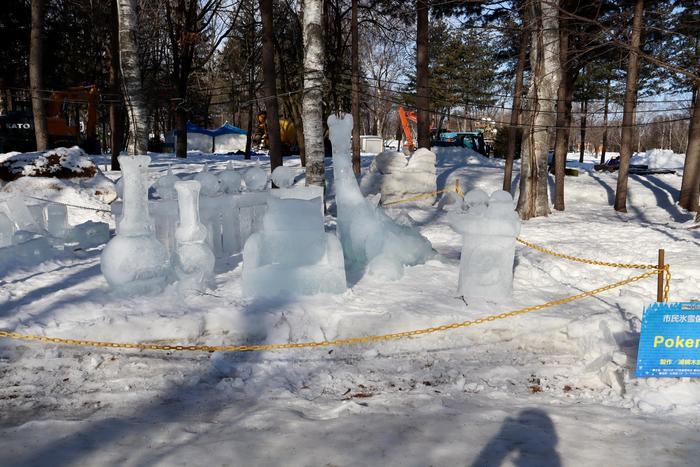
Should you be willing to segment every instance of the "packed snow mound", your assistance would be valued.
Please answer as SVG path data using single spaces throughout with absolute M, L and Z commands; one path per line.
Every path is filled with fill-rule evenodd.
M 459 166 L 468 165 L 477 165 L 489 167 L 502 167 L 505 162 L 501 159 L 494 159 L 486 157 L 470 148 L 454 146 L 438 146 L 430 148 L 437 158 L 437 165 L 442 166 L 446 166 L 455 165 Z
M 635 154 L 630 161 L 631 164 L 641 164 L 646 165 L 651 169 L 682 169 L 684 165 L 685 154 L 678 154 L 669 149 L 652 149 L 652 150 L 642 153 Z
M 98 172 L 97 166 L 92 162 L 81 148 L 75 146 L 71 148 L 62 147 L 45 151 L 25 153 L 11 153 L 0 156 L 0 179 L 7 181 L 15 180 L 21 177 L 45 177 L 68 178 L 87 178 L 94 177 Z
M 361 181 L 360 188 L 364 196 L 381 193 L 381 203 L 390 203 L 407 199 L 414 196 L 432 193 L 437 190 L 435 165 L 436 157 L 434 153 L 424 148 L 420 148 L 408 159 L 403 153 L 392 151 L 385 151 L 377 155 L 372 162 L 367 172 Z M 420 199 L 415 202 L 431 204 L 435 201 L 435 196 Z
M 26 199 L 27 204 L 39 204 L 47 202 L 52 202 L 67 205 L 68 217 L 68 223 L 72 225 L 82 224 L 88 220 L 106 222 L 110 221 L 110 207 L 105 198 L 105 193 L 110 193 L 109 197 L 115 198 L 114 184 L 100 173 L 100 180 L 95 179 L 95 185 L 85 186 L 65 179 L 38 177 L 23 177 L 8 183 L 0 189 L 0 194 L 5 193 L 20 195 Z

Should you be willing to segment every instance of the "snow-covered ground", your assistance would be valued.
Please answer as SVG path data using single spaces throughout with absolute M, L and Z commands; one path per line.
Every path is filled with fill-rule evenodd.
M 232 354 L 166 353 L 67 347 L 0 339 L 0 465 L 283 465 L 287 466 L 426 465 L 696 465 L 700 450 L 700 383 L 690 379 L 636 379 L 633 374 L 642 308 L 656 299 L 656 281 L 648 279 L 594 297 L 510 319 L 423 337 L 347 347 Z M 81 339 L 205 344 L 295 342 L 408 330 L 464 320 L 544 302 L 630 277 L 640 272 L 575 264 L 518 246 L 513 298 L 499 303 L 475 301 L 468 306 L 456 296 L 461 238 L 449 228 L 444 213 L 432 207 L 404 208 L 440 255 L 426 264 L 408 268 L 398 282 L 380 283 L 367 276 L 354 280 L 345 294 L 253 301 L 241 298 L 239 256 L 218 268 L 216 291 L 181 301 L 172 289 L 160 296 L 123 299 L 110 295 L 99 268 L 99 251 L 69 253 L 31 269 L 14 270 L 0 276 L 0 329 Z M 630 176 L 629 214 L 617 214 L 611 207 L 617 175 L 583 170 L 579 177 L 566 177 L 566 211 L 523 223 L 522 238 L 573 255 L 613 261 L 655 263 L 657 248 L 664 248 L 673 274 L 672 301 L 700 300 L 700 231 L 689 229 L 692 217 L 673 204 L 681 182 L 679 174 Z M 490 192 L 502 186 L 502 160 L 438 157 L 438 188 L 460 181 L 465 191 L 478 186 Z M 204 162 L 223 170 L 227 157 L 193 153 L 186 161 L 163 155 L 154 155 L 153 181 L 173 162 L 175 171 L 196 171 Z M 234 158 L 236 168 L 256 163 Z

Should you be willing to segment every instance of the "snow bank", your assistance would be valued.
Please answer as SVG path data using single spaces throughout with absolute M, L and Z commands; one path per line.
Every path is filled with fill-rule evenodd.
M 652 169 L 682 169 L 684 165 L 685 154 L 678 154 L 668 149 L 653 149 L 644 153 L 638 153 L 631 157 L 630 164 L 643 164 Z
M 36 177 L 22 177 L 3 186 L 1 192 L 23 195 L 26 199 L 27 204 L 40 204 L 48 201 L 67 205 L 68 215 L 68 224 L 75 225 L 91 220 L 95 221 L 108 222 L 112 221 L 109 211 L 110 207 L 105 200 L 116 199 L 116 192 L 114 188 L 114 184 L 101 174 L 84 187 L 67 179 Z
M 92 177 L 98 173 L 97 166 L 88 158 L 86 153 L 77 146 L 70 148 L 62 147 L 45 151 L 25 153 L 11 153 L 0 155 L 0 178 L 4 180 L 14 180 L 21 177 L 46 177 L 69 178 L 82 178 Z

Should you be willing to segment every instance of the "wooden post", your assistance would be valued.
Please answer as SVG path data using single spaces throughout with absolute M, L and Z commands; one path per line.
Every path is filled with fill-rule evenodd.
M 664 257 L 665 253 L 665 249 L 658 249 L 658 266 L 659 270 L 657 286 L 657 302 L 664 302 L 664 275 L 665 259 Z

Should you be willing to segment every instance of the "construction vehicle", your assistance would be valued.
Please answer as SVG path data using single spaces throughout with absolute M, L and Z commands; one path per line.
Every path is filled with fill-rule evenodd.
M 279 118 L 280 132 L 280 136 L 283 148 L 283 155 L 289 155 L 298 153 L 298 146 L 296 130 L 294 123 L 289 119 Z M 253 140 L 260 148 L 269 149 L 269 141 L 267 119 L 267 114 L 263 111 L 257 115 L 256 119 L 257 123 L 257 128 Z
M 97 106 L 99 95 L 95 85 L 68 88 L 62 91 L 54 91 L 49 95 L 46 107 L 46 116 L 50 147 L 72 146 L 77 145 L 83 148 L 87 152 L 92 154 L 100 152 L 100 146 L 96 135 L 97 119 Z M 0 152 L 17 151 L 25 152 L 35 150 L 36 144 L 33 117 L 29 103 L 23 106 L 19 104 L 19 109 L 0 117 Z M 85 111 L 85 120 L 80 118 Z
M 456 146 L 469 148 L 483 155 L 487 155 L 487 148 L 484 138 L 484 129 L 478 129 L 474 131 L 455 132 L 444 129 L 437 131 L 430 125 L 431 141 L 431 145 L 438 146 Z M 411 122 L 417 125 L 417 118 L 414 111 L 408 111 L 404 108 L 400 106 L 398 111 L 406 143 L 405 147 L 412 153 L 415 149 L 415 139 L 413 135 Z

